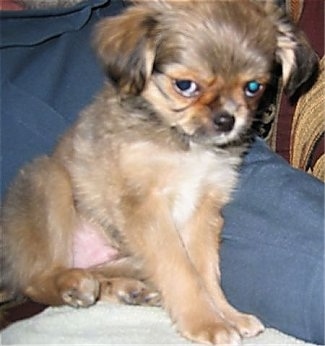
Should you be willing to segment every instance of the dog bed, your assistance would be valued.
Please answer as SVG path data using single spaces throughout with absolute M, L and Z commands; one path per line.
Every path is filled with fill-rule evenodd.
M 41 313 L 28 319 L 17 322 L 4 329 L 1 334 L 1 345 L 34 344 L 47 344 L 58 345 L 67 344 L 71 345 L 120 344 L 166 344 L 173 345 L 192 344 L 177 333 L 164 309 L 153 307 L 119 305 L 105 302 L 101 302 L 88 309 L 76 309 L 68 307 L 49 307 Z M 254 338 L 242 340 L 244 345 L 312 345 L 296 339 L 273 329 L 268 328 L 265 332 Z

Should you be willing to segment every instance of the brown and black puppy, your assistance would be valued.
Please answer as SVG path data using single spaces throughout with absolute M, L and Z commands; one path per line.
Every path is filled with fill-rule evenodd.
M 88 306 L 100 299 L 115 299 L 130 303 L 158 304 L 160 300 L 183 336 L 198 342 L 220 344 L 237 344 L 242 336 L 252 336 L 264 330 L 262 323 L 253 316 L 240 313 L 229 305 L 220 287 L 219 242 L 223 221 L 220 211 L 230 199 L 237 180 L 237 171 L 247 144 L 254 115 L 270 79 L 275 63 L 281 64 L 284 83 L 290 92 L 310 75 L 316 60 L 308 45 L 300 42 L 300 34 L 272 4 L 249 1 L 182 1 L 139 1 L 119 16 L 103 20 L 95 34 L 95 45 L 111 79 L 94 101 L 81 115 L 74 127 L 63 137 L 52 155 L 39 158 L 22 169 L 10 188 L 2 210 L 3 281 L 7 288 L 25 295 L 38 302 L 56 305 Z M 297 69 L 302 56 L 307 62 L 298 74 Z

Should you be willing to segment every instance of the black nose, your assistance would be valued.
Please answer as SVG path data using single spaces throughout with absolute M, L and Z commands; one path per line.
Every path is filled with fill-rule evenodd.
M 233 115 L 232 115 L 227 112 L 221 112 L 215 114 L 213 119 L 215 126 L 216 130 L 222 132 L 230 132 L 233 128 L 235 123 L 235 119 Z

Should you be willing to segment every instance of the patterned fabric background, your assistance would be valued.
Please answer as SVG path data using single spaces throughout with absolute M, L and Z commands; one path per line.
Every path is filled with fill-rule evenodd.
M 301 97 L 297 104 L 292 105 L 283 94 L 280 86 L 276 85 L 270 93 L 272 104 L 269 108 L 263 111 L 260 116 L 259 131 L 260 135 L 265 138 L 272 148 L 294 166 L 310 173 L 324 181 L 325 162 L 324 148 L 325 93 L 324 78 L 324 0 L 277 0 L 280 6 L 286 9 L 286 10 L 292 18 L 305 33 L 319 57 L 323 58 L 320 65 L 321 73 L 314 87 L 305 95 Z

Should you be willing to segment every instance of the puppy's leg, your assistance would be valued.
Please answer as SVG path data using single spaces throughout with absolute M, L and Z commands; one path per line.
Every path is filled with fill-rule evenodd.
M 126 213 L 128 217 L 125 227 L 128 232 L 126 237 L 130 250 L 139 258 L 143 260 L 143 269 L 155 286 L 161 292 L 163 304 L 176 324 L 181 333 L 186 337 L 197 342 L 220 344 L 237 344 L 239 337 L 236 331 L 217 314 L 212 301 L 197 271 L 191 262 L 170 214 L 169 202 L 159 196 L 151 195 L 139 206 L 130 205 Z
M 1 239 L 5 253 L 2 273 L 7 287 L 14 290 L 19 291 L 36 301 L 51 305 L 67 304 L 74 305 L 89 305 L 96 300 L 98 293 L 98 283 L 93 276 L 85 270 L 70 269 L 72 262 L 72 243 L 73 233 L 79 222 L 74 207 L 69 176 L 63 167 L 55 161 L 47 157 L 42 157 L 24 168 L 20 173 L 9 191 L 2 210 L 2 234 Z
M 224 319 L 236 327 L 241 336 L 248 337 L 256 335 L 264 329 L 262 323 L 254 316 L 239 312 L 229 304 L 220 286 L 219 253 L 219 237 L 223 224 L 223 220 L 216 205 L 216 199 L 212 197 L 204 197 L 199 205 L 196 213 L 189 223 L 187 228 L 184 233 L 184 238 L 190 258 L 200 274 L 212 298 L 213 297 L 219 312 Z

